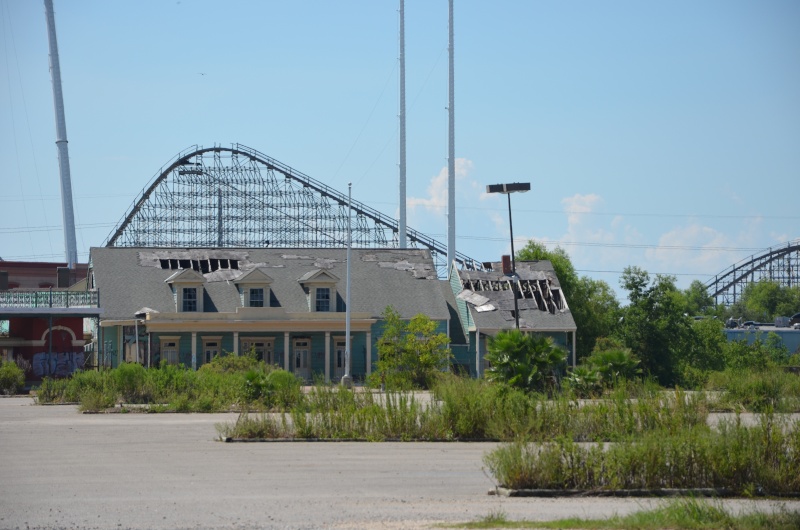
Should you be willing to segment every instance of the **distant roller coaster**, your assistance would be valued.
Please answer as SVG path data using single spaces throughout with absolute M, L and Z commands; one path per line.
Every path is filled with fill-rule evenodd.
M 786 243 L 779 247 L 771 247 L 761 254 L 744 259 L 717 275 L 706 283 L 709 294 L 714 298 L 716 304 L 730 305 L 736 303 L 741 296 L 748 283 L 764 280 L 772 281 L 786 287 L 790 287 L 800 285 L 800 239 Z
M 284 248 L 343 247 L 347 240 L 348 196 L 251 148 L 235 144 L 230 148 L 217 146 L 209 148 L 194 146 L 180 153 L 158 172 L 108 238 L 105 246 L 182 247 L 275 247 Z M 398 248 L 398 222 L 360 202 L 353 201 L 352 245 L 361 248 Z M 408 227 L 407 238 L 410 247 L 430 249 L 440 276 L 446 275 L 446 245 Z M 482 263 L 457 252 L 455 260 L 461 268 L 482 269 Z

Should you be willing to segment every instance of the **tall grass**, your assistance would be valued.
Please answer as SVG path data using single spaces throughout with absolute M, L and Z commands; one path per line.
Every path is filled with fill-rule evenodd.
M 546 441 L 560 436 L 577 441 L 619 441 L 653 430 L 673 430 L 705 424 L 708 409 L 700 395 L 687 396 L 679 392 L 666 395 L 662 393 L 642 393 L 642 397 L 636 400 L 627 399 L 623 389 L 604 400 L 588 403 L 581 402 L 568 395 L 559 395 L 552 398 L 478 380 L 453 377 L 442 379 L 434 389 L 432 402 L 423 406 L 412 393 L 392 392 L 377 394 L 370 392 L 355 392 L 347 388 L 318 385 L 291 410 L 290 430 L 280 431 L 280 435 L 299 438 L 384 440 L 389 439 L 414 440 L 511 440 Z M 228 437 L 248 437 L 231 426 Z M 264 416 L 260 421 L 277 423 L 275 416 Z M 265 432 L 279 432 L 272 426 L 265 426 Z
M 38 403 L 78 403 L 83 411 L 100 411 L 119 405 L 149 405 L 150 411 L 209 412 L 248 409 L 270 410 L 275 407 L 285 411 L 300 400 L 300 386 L 295 376 L 259 362 L 235 360 L 214 362 L 204 365 L 198 372 L 181 367 L 164 364 L 157 368 L 146 368 L 140 365 L 124 363 L 114 370 L 77 372 L 69 378 L 56 380 L 45 378 L 37 390 L 36 398 Z M 255 392 L 252 385 L 253 380 L 257 382 Z
M 612 444 L 580 444 L 567 437 L 561 437 L 552 442 L 537 444 L 517 442 L 498 448 L 485 456 L 484 461 L 499 485 L 515 489 L 644 490 L 679 488 L 708 488 L 723 489 L 739 495 L 796 493 L 800 490 L 800 424 L 781 420 L 768 413 L 757 427 L 745 427 L 738 421 L 722 423 L 716 431 L 704 426 L 694 426 L 677 432 L 660 430 L 648 432 L 639 437 Z
M 741 369 L 731 369 L 721 372 L 715 372 L 709 376 L 708 389 L 720 391 L 720 396 L 716 406 L 728 410 L 762 412 L 768 410 L 773 410 L 777 412 L 800 412 L 800 377 L 775 367 L 765 370 L 757 371 Z

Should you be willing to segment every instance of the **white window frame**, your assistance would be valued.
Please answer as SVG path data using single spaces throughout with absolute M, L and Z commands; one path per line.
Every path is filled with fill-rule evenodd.
M 180 364 L 180 336 L 159 336 L 160 348 L 160 352 L 161 360 L 167 362 L 167 364 L 176 366 Z M 171 352 L 168 357 L 167 352 Z
M 246 287 L 247 291 L 247 297 L 248 307 L 269 307 L 267 294 L 268 289 L 262 286 L 250 286 Z M 253 291 L 257 290 L 261 292 L 261 305 L 253 305 Z
M 187 286 L 185 287 L 181 287 L 180 292 L 180 312 L 198 312 L 199 305 L 198 298 L 198 288 L 194 286 Z M 194 290 L 194 300 L 187 299 L 187 295 Z M 187 303 L 192 303 L 190 302 L 194 302 L 194 309 L 187 309 Z
M 292 366 L 294 372 L 299 372 L 301 371 L 310 373 L 311 365 L 310 361 L 311 351 L 311 338 L 295 338 L 292 343 L 293 347 L 292 352 Z M 299 351 L 305 351 L 305 355 L 300 357 Z
M 222 353 L 221 342 L 222 336 L 203 336 L 202 341 L 203 347 L 202 347 L 204 363 L 209 363 L 213 359 L 214 355 L 209 356 L 208 348 L 212 347 L 216 347 L 216 356 L 218 356 Z
M 314 312 L 332 312 L 333 304 L 331 303 L 335 300 L 334 289 L 328 286 L 317 286 L 313 289 L 314 293 L 314 298 L 313 302 Z M 323 291 L 327 291 L 327 303 L 328 307 L 327 310 L 321 309 L 319 307 L 320 299 L 320 295 Z
M 261 353 L 261 357 L 266 364 L 274 364 L 274 359 L 275 355 L 274 348 L 275 337 L 240 337 L 241 351 L 243 353 L 249 350 L 251 346 L 255 346 L 256 354 Z M 258 344 L 262 345 L 260 350 Z

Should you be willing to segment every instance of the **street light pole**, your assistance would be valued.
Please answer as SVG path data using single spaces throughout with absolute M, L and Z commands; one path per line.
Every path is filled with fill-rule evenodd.
M 518 192 L 524 193 L 530 190 L 530 183 L 511 183 L 507 184 L 503 184 L 487 185 L 487 193 L 499 193 L 507 195 L 510 233 L 512 274 L 512 291 L 514 302 L 514 312 L 516 329 L 519 330 L 519 311 L 516 290 L 517 275 L 516 274 L 513 229 L 511 205 L 511 201 L 510 197 L 511 193 Z
M 345 372 L 340 383 L 349 389 L 352 386 L 351 365 L 351 289 L 351 252 L 352 242 L 351 201 L 351 193 L 352 183 L 348 183 L 348 215 L 347 238 L 346 271 L 346 303 L 345 356 Z

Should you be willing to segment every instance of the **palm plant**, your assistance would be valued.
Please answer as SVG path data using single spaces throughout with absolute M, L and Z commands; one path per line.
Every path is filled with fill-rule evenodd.
M 502 382 L 511 386 L 529 391 L 538 391 L 543 390 L 547 382 L 555 376 L 556 369 L 565 363 L 567 355 L 566 351 L 555 345 L 550 337 L 524 334 L 518 330 L 501 331 L 497 336 L 490 340 L 487 349 L 486 359 L 491 365 L 486 371 L 487 379 L 494 382 Z

